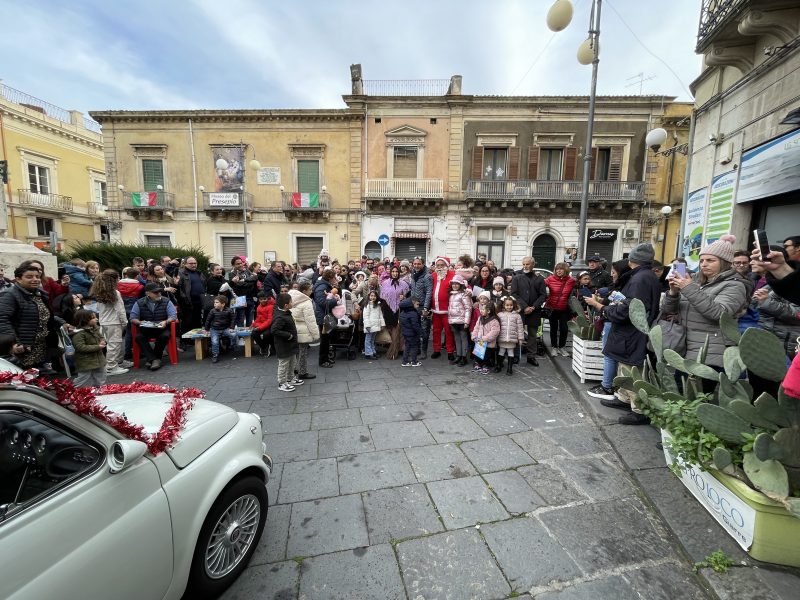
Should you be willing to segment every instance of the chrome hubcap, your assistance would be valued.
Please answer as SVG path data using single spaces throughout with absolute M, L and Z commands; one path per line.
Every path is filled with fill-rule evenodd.
M 257 498 L 252 493 L 236 499 L 220 517 L 214 527 L 205 552 L 205 569 L 207 576 L 213 579 L 219 579 L 229 574 L 240 562 L 253 544 L 260 519 L 260 505 Z

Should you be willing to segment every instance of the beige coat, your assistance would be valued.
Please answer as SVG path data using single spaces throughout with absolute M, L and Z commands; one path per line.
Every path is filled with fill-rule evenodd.
M 291 289 L 289 293 L 292 299 L 292 304 L 291 313 L 296 325 L 299 343 L 306 344 L 320 340 L 320 334 L 315 315 L 313 304 L 310 297 L 297 290 Z

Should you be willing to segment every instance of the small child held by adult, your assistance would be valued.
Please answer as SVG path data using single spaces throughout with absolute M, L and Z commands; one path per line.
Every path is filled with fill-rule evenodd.
M 279 390 L 286 392 L 294 391 L 298 385 L 302 385 L 305 381 L 294 375 L 299 347 L 297 328 L 291 312 L 292 300 L 289 294 L 283 293 L 278 295 L 271 328 L 276 354 L 278 359 L 277 376 Z
M 405 298 L 399 305 L 400 314 L 399 319 L 399 324 L 404 340 L 403 361 L 401 366 L 406 367 L 418 367 L 422 365 L 418 360 L 420 340 L 422 334 L 421 317 L 418 309 L 420 304 L 418 299 Z
M 83 309 L 75 311 L 73 324 L 76 328 L 72 338 L 72 342 L 75 349 L 75 354 L 74 358 L 77 374 L 74 380 L 75 387 L 92 387 L 104 385 L 106 381 L 106 360 L 103 350 L 107 344 L 99 325 L 98 313 Z
M 236 349 L 238 342 L 238 338 L 235 330 L 236 318 L 235 310 L 227 308 L 228 298 L 222 294 L 214 297 L 213 304 L 213 308 L 208 314 L 205 321 L 204 327 L 210 334 L 211 345 L 212 363 L 219 362 L 220 342 L 221 337 L 225 337 L 229 340 L 231 348 Z
M 476 356 L 476 361 L 473 369 L 480 372 L 485 375 L 489 373 L 489 367 L 494 364 L 494 356 L 498 338 L 501 332 L 501 324 L 495 313 L 494 305 L 487 298 L 487 303 L 481 303 L 479 307 L 480 315 L 476 322 L 472 331 L 472 339 L 476 344 L 474 353 Z M 479 356 L 479 352 L 478 348 L 483 348 L 483 357 Z
M 500 323 L 500 334 L 497 339 L 498 345 L 496 365 L 495 372 L 501 372 L 504 360 L 508 357 L 507 375 L 511 375 L 517 348 L 524 344 L 524 326 L 516 300 L 510 296 L 506 296 L 503 301 L 503 310 L 498 313 L 497 317 Z

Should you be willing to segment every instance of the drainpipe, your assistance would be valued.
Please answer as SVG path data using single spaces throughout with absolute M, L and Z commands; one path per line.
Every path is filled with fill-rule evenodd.
M 198 241 L 200 240 L 200 231 L 198 211 L 198 190 L 196 166 L 196 159 L 193 135 L 192 119 L 188 119 L 190 142 L 192 169 L 193 189 L 194 209 Z
M 9 181 L 6 185 L 6 199 L 7 217 L 11 225 L 12 238 L 17 239 L 16 225 L 14 216 L 13 207 L 10 203 L 12 197 L 11 192 L 10 176 Z M 2 144 L 3 158 L 8 161 L 8 154 L 6 148 L 6 142 L 5 137 L 3 116 L 0 112 L 0 141 Z

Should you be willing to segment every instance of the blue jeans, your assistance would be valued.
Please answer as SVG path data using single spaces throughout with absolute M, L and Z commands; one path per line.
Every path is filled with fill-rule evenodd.
M 617 361 L 604 355 L 604 366 L 603 371 L 602 386 L 607 389 L 612 389 L 613 385 L 613 380 L 616 374 L 618 365 Z M 603 347 L 605 347 L 611 328 L 611 323 L 607 321 L 604 323 L 602 337 Z
M 212 357 L 218 357 L 219 353 L 220 337 L 223 336 L 227 337 L 230 341 L 231 347 L 235 349 L 238 342 L 238 337 L 235 331 L 233 331 L 226 329 L 223 330 L 211 329 L 210 334 Z
M 375 356 L 376 353 L 374 341 L 377 334 L 377 332 L 366 332 L 365 335 L 365 344 L 364 344 L 366 356 Z

